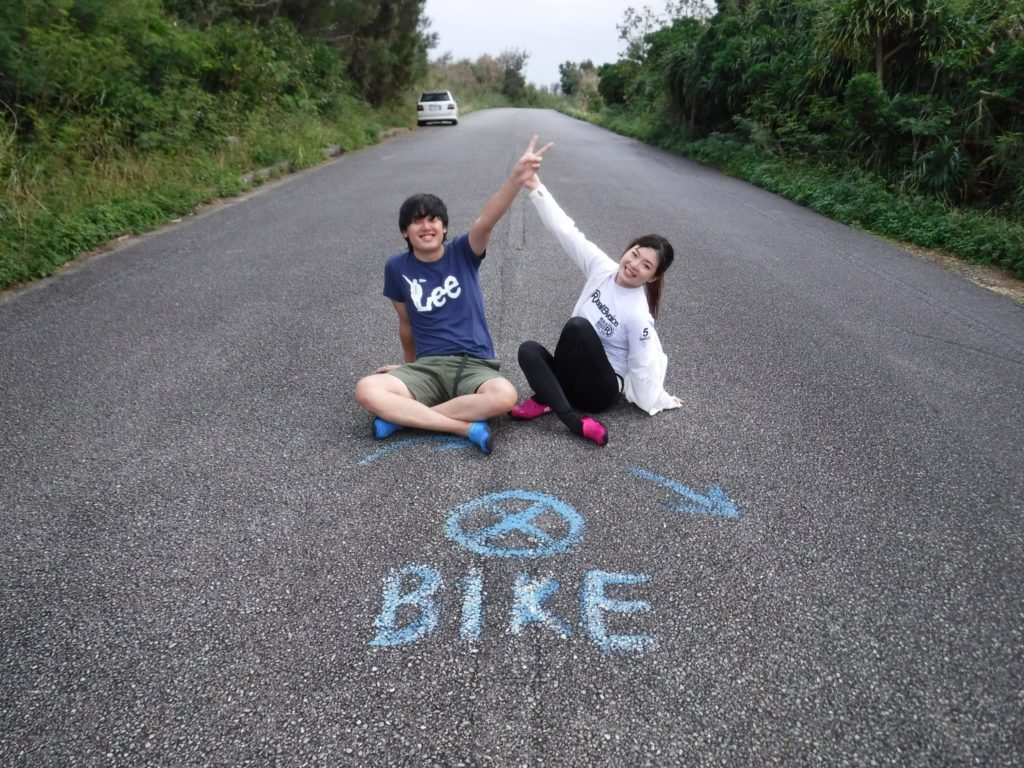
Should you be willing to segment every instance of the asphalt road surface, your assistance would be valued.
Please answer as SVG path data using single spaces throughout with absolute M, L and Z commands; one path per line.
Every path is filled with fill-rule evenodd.
M 1020 765 L 1024 760 L 1024 308 L 907 253 L 717 172 L 552 112 L 496 109 L 466 116 L 457 127 L 425 128 L 268 186 L 0 301 L 0 632 L 0 764 L 7 766 L 486 765 L 505 766 Z M 431 190 L 446 199 L 453 233 L 465 231 L 535 133 L 553 143 L 542 178 L 587 236 L 616 256 L 634 234 L 657 230 L 677 246 L 658 325 L 670 362 L 667 388 L 686 405 L 652 418 L 623 403 L 605 416 L 611 442 L 603 449 L 571 436 L 553 416 L 525 424 L 497 418 L 495 452 L 487 458 L 466 442 L 407 430 L 378 443 L 351 393 L 358 377 L 400 357 L 395 314 L 381 292 L 385 256 L 403 249 L 396 212 L 407 193 Z M 495 232 L 482 273 L 491 329 L 508 377 L 527 395 L 515 350 L 528 337 L 552 344 L 583 283 L 522 194 Z

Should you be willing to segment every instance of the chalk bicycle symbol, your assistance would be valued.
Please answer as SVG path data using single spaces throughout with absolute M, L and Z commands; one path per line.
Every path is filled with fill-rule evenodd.
M 487 557 L 540 558 L 561 554 L 575 546 L 581 538 L 585 525 L 583 518 L 567 503 L 553 496 L 521 490 L 512 490 L 482 496 L 451 510 L 445 528 L 446 537 L 467 550 Z

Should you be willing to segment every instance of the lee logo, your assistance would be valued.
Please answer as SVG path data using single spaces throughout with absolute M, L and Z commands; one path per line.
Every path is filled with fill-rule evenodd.
M 423 279 L 411 279 L 403 275 L 409 286 L 410 296 L 415 307 L 420 312 L 429 312 L 444 305 L 449 298 L 454 299 L 461 295 L 461 286 L 455 276 L 449 275 L 441 286 L 434 288 L 424 302 Z

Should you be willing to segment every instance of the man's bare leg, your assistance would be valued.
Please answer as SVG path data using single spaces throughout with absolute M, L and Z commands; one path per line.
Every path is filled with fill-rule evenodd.
M 406 385 L 396 377 L 385 374 L 371 374 L 358 382 L 355 392 L 357 402 L 377 417 L 374 422 L 374 435 L 379 438 L 387 437 L 402 426 L 452 434 L 465 437 L 479 447 L 483 453 L 490 454 L 492 447 L 492 436 L 487 420 L 509 410 L 517 401 L 517 393 L 511 383 L 500 377 L 485 381 L 474 394 L 459 397 L 431 408 L 416 401 Z
M 404 426 L 445 433 L 466 437 L 472 424 L 473 419 L 458 419 L 422 404 L 415 400 L 406 385 L 396 377 L 385 373 L 367 376 L 358 382 L 355 389 L 355 396 L 358 403 L 373 414 L 387 421 Z
M 473 394 L 464 395 L 434 406 L 432 410 L 450 418 L 469 422 L 486 421 L 509 411 L 516 403 L 518 395 L 512 383 L 500 376 L 485 381 Z

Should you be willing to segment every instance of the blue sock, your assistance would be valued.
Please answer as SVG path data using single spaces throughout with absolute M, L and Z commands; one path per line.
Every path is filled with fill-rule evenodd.
M 380 418 L 375 418 L 373 422 L 373 435 L 378 440 L 383 439 L 404 428 L 402 425 L 392 423 Z
M 471 442 L 478 446 L 485 455 L 490 453 L 492 449 L 492 436 L 487 422 L 479 421 L 481 422 L 473 422 L 469 430 L 467 437 Z

